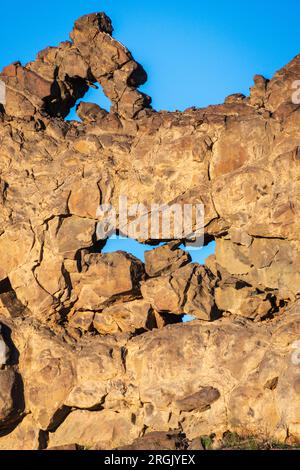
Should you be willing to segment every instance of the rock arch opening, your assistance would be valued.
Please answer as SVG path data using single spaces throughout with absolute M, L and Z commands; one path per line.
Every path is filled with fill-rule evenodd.
M 106 254 L 122 251 L 130 254 L 142 261 L 145 266 L 145 276 L 141 290 L 141 295 L 149 300 L 152 307 L 167 319 L 174 323 L 174 312 L 178 317 L 178 321 L 186 322 L 191 321 L 197 318 L 201 310 L 205 309 L 204 304 L 191 302 L 189 306 L 185 305 L 188 301 L 188 297 L 199 296 L 198 301 L 204 292 L 201 287 L 203 279 L 207 273 L 207 269 L 205 266 L 207 258 L 214 255 L 216 245 L 214 240 L 209 240 L 205 246 L 196 249 L 190 246 L 185 246 L 185 243 L 180 241 L 162 242 L 156 242 L 155 245 L 141 243 L 135 240 L 122 236 L 112 236 L 106 240 L 105 244 L 101 243 L 96 251 Z M 211 314 L 213 317 L 217 316 L 217 308 L 213 305 Z M 173 304 L 165 301 L 173 296 Z M 190 290 L 194 290 L 193 294 L 187 292 Z M 212 296 L 213 289 L 209 292 Z M 157 294 L 154 293 L 157 287 Z
M 87 91 L 83 98 L 79 98 L 74 105 L 70 110 L 69 114 L 65 117 L 65 121 L 86 121 L 93 122 L 97 121 L 97 118 L 104 115 L 110 111 L 111 105 L 111 101 L 107 97 L 104 92 L 101 86 L 93 86 Z

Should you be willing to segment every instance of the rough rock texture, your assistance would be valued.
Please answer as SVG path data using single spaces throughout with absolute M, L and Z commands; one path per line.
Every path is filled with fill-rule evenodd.
M 150 99 L 137 89 L 148 78 L 141 65 L 136 62 L 129 51 L 112 37 L 112 24 L 102 12 L 78 19 L 68 41 L 40 52 L 35 61 L 24 66 L 17 62 L 4 68 L 0 78 L 6 85 L 6 105 L 0 107 L 0 325 L 0 448 L 125 448 L 198 446 L 200 436 L 214 434 L 219 438 L 228 431 L 300 442 L 300 371 L 296 343 L 300 338 L 300 198 L 300 106 L 292 103 L 293 82 L 300 77 L 300 55 L 269 80 L 257 75 L 249 97 L 239 94 L 228 97 L 222 105 L 171 113 L 151 110 Z M 205 204 L 205 241 L 216 239 L 216 252 L 203 267 L 191 261 L 189 255 L 180 247 L 185 240 L 171 240 L 145 254 L 145 264 L 130 254 L 122 252 L 103 254 L 96 233 L 98 204 L 110 204 L 116 208 L 121 195 L 128 197 L 128 205 L 142 203 L 150 211 L 150 204 Z M 93 103 L 80 103 L 76 109 L 81 122 L 63 120 L 75 103 L 95 83 L 101 86 L 113 105 L 109 113 Z M 115 229 L 127 234 L 118 213 Z M 185 313 L 197 318 L 192 323 L 180 323 Z M 142 232 L 137 240 L 147 241 Z

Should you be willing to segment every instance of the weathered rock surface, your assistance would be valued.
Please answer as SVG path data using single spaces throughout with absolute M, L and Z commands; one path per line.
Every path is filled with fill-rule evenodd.
M 172 274 L 156 278 L 152 278 L 143 283 L 141 287 L 141 291 L 143 296 L 152 306 L 157 312 L 168 312 L 176 314 L 189 314 L 205 320 L 209 320 L 213 319 L 214 309 L 215 306 L 213 296 L 213 276 L 207 268 L 193 263 L 185 266 L 173 272 Z
M 78 298 L 74 305 L 75 310 L 85 310 L 97 311 L 115 301 L 130 300 L 136 298 L 139 294 L 139 285 L 144 273 L 144 268 L 142 262 L 133 256 L 127 253 L 119 251 L 114 253 L 101 254 L 95 253 L 91 254 L 87 254 L 83 256 L 82 270 L 80 274 L 74 274 L 71 278 L 74 288 L 74 292 Z
M 190 261 L 190 257 L 188 253 L 178 247 L 179 243 L 170 243 L 151 250 L 145 252 L 145 270 L 149 277 L 155 277 L 164 274 L 169 274 L 174 271 L 186 264 Z
M 8 420 L 10 416 L 14 411 L 14 399 L 13 395 L 15 382 L 16 379 L 14 370 L 0 370 L 0 423 L 4 423 Z
M 98 332 L 104 334 L 116 334 L 119 332 L 134 332 L 137 330 L 146 330 L 154 328 L 156 325 L 155 315 L 153 314 L 151 305 L 143 299 L 140 300 L 136 300 L 124 303 L 118 303 L 102 310 L 102 312 L 97 312 L 94 318 L 93 325 Z
M 290 312 L 288 317 L 265 323 L 254 323 L 250 320 L 225 318 L 208 323 L 198 320 L 185 324 L 171 325 L 130 338 L 117 339 L 110 334 L 104 337 L 86 335 L 78 340 L 49 333 L 48 328 L 29 319 L 21 321 L 15 319 L 13 339 L 20 353 L 19 369 L 24 381 L 26 416 L 10 433 L 8 428 L 0 439 L 1 446 L 11 446 L 11 439 L 16 435 L 19 448 L 35 447 L 39 435 L 41 447 L 48 443 L 49 447 L 72 445 L 88 448 L 113 448 L 131 445 L 134 440 L 149 433 L 182 430 L 188 441 L 213 433 L 220 439 L 227 430 L 245 435 L 271 436 L 278 440 L 299 439 L 299 407 L 295 406 L 299 399 L 299 366 L 292 360 L 296 353 L 294 344 L 300 333 L 300 317 L 298 312 Z M 21 341 L 19 332 L 21 323 L 23 332 Z
M 0 108 L 0 321 L 3 326 L 0 339 L 0 448 L 38 449 L 47 447 L 122 448 L 198 446 L 201 436 L 215 434 L 219 438 L 228 431 L 300 442 L 299 386 L 300 290 L 300 187 L 300 105 L 292 103 L 293 83 L 300 75 L 300 55 L 269 80 L 256 75 L 249 97 L 239 94 L 229 96 L 222 105 L 179 112 L 157 112 L 150 108 L 150 99 L 137 89 L 148 76 L 124 46 L 113 38 L 111 21 L 103 12 L 78 19 L 68 41 L 44 50 L 29 64 L 14 63 L 4 68 L 0 78 L 6 85 L 6 105 Z M 116 217 L 110 227 L 130 236 L 139 214 L 132 212 L 129 227 L 124 226 L 118 207 L 119 197 L 127 195 L 128 206 L 143 207 L 150 215 L 152 202 L 161 205 L 204 204 L 205 241 L 216 239 L 216 251 L 204 267 L 192 262 L 181 246 L 185 240 L 174 236 L 163 245 L 145 253 L 145 264 L 126 252 L 101 253 L 104 242 L 97 240 L 100 203 L 116 208 Z M 113 105 L 109 112 L 92 103 L 79 103 L 76 111 L 82 122 L 63 120 L 75 104 L 95 83 L 101 86 Z M 180 323 L 184 313 L 197 318 L 192 323 Z M 155 243 L 141 231 L 136 239 Z M 179 442 L 172 432 L 186 435 Z

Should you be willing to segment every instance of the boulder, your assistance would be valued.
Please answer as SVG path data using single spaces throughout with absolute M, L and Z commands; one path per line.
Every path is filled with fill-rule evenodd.
M 226 432 L 260 436 L 286 442 L 300 442 L 299 380 L 300 346 L 299 298 L 300 294 L 300 149 L 300 105 L 293 99 L 299 94 L 294 82 L 300 71 L 300 54 L 268 80 L 256 75 L 249 97 L 236 93 L 226 98 L 223 104 L 172 112 L 151 110 L 151 99 L 139 90 L 148 76 L 126 47 L 113 37 L 111 20 L 102 12 L 78 18 L 68 40 L 40 52 L 35 60 L 23 66 L 18 61 L 2 69 L 0 79 L 6 86 L 6 103 L 0 106 L 0 323 L 8 326 L 0 340 L 0 449 L 32 449 L 62 447 L 102 449 L 128 448 L 202 448 L 201 436 L 215 435 L 218 443 Z M 99 238 L 99 222 L 107 235 L 113 231 L 157 247 L 145 252 L 145 263 L 125 251 L 102 253 L 105 240 Z M 205 243 L 216 240 L 216 252 L 202 265 L 191 263 L 189 255 L 179 247 L 187 243 L 186 234 L 175 227 L 189 225 L 189 236 Z M 80 103 L 76 110 L 82 122 L 63 120 L 87 91 L 98 84 L 112 103 L 109 113 L 92 103 Z M 147 221 L 148 231 L 142 230 L 141 217 Z M 194 321 L 181 322 L 188 313 Z M 166 207 L 170 210 L 169 219 L 163 218 Z M 152 231 L 159 221 L 158 234 Z M 121 206 L 126 195 L 127 207 Z M 165 228 L 174 232 L 168 237 Z
M 78 300 L 73 307 L 77 310 L 98 310 L 105 307 L 113 300 L 117 299 L 130 300 L 139 296 L 139 286 L 144 274 L 144 268 L 142 262 L 130 254 L 120 251 L 117 252 L 104 254 L 93 253 L 84 255 L 82 273 L 77 277 L 78 281 L 75 287 L 75 292 L 78 296 Z
M 145 270 L 149 277 L 155 277 L 161 275 L 169 274 L 174 271 L 178 269 L 188 263 L 191 259 L 188 253 L 178 248 L 178 243 L 174 242 L 176 243 L 167 244 L 151 250 L 145 252 Z
M 141 291 L 144 299 L 148 301 L 157 312 L 169 312 L 173 314 L 189 314 L 201 319 L 209 320 L 213 319 L 215 312 L 215 305 L 213 297 L 213 289 L 214 283 L 212 273 L 204 267 L 193 263 L 178 269 L 169 275 L 152 278 L 144 282 L 141 287 Z

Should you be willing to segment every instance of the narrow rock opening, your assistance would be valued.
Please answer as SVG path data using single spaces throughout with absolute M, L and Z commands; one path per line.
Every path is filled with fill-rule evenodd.
M 104 253 L 111 253 L 119 250 L 127 252 L 144 262 L 145 262 L 145 252 L 148 252 L 164 245 L 164 242 L 159 242 L 154 246 L 151 244 L 144 244 L 130 238 L 119 236 L 114 236 L 107 239 L 105 245 L 99 245 L 99 252 Z M 182 242 L 178 247 L 178 248 L 185 251 L 189 256 L 189 261 L 192 263 L 197 263 L 202 266 L 205 266 L 207 257 L 215 254 L 216 244 L 214 240 L 208 239 L 206 244 L 202 247 L 196 249 L 192 246 L 186 246 Z M 167 323 L 175 323 L 171 319 L 175 316 L 167 311 L 162 311 L 161 315 L 165 318 Z M 189 322 L 197 318 L 193 315 L 185 314 L 181 316 L 180 321 L 185 322 Z
M 162 246 L 164 242 L 158 243 L 160 244 L 155 246 L 148 244 L 144 244 L 137 241 L 133 239 L 121 236 L 122 235 L 116 235 L 118 236 L 113 236 L 107 239 L 105 244 L 101 251 L 103 253 L 109 253 L 114 252 L 119 250 L 128 252 L 144 262 L 145 260 L 145 254 L 144 256 L 145 251 L 152 250 L 158 246 Z
M 163 246 L 166 242 L 154 242 L 157 244 L 145 244 L 129 238 L 120 236 L 109 237 L 106 241 L 103 247 L 103 241 L 96 243 L 92 250 L 96 250 L 96 252 L 109 253 L 120 250 L 130 253 L 144 262 L 145 260 L 145 251 L 153 250 L 159 246 Z M 189 253 L 192 262 L 202 264 L 200 265 L 205 265 L 207 258 L 215 253 L 216 245 L 215 240 L 209 242 L 201 248 L 194 249 L 193 247 L 185 246 L 184 242 L 178 246 Z
M 77 276 L 69 275 L 74 282 L 73 287 L 76 294 L 75 301 L 68 313 L 68 324 L 71 329 L 78 329 L 80 334 L 87 332 L 101 335 L 127 333 L 137 335 L 156 328 L 161 328 L 170 324 L 186 322 L 195 319 L 211 321 L 219 317 L 214 298 L 214 292 L 216 277 L 206 263 L 206 259 L 215 251 L 215 243 L 207 238 L 204 247 L 197 249 L 185 245 L 183 240 L 166 241 L 150 240 L 145 244 L 117 233 L 105 240 L 95 240 L 91 246 L 78 251 L 75 258 L 77 262 Z
M 101 86 L 93 86 L 85 93 L 83 99 L 82 97 L 77 100 L 75 104 L 70 110 L 69 114 L 65 117 L 65 121 L 76 121 L 81 122 L 86 119 L 92 121 L 97 118 L 97 112 L 100 113 L 103 111 L 108 113 L 110 111 L 111 103 L 105 94 Z M 80 108 L 79 114 L 77 112 L 78 108 Z
M 86 80 L 82 78 L 78 77 L 65 77 L 65 84 L 68 90 L 67 95 L 68 99 L 64 96 L 62 96 L 62 91 L 59 85 L 56 81 L 52 83 L 51 90 L 51 94 L 43 99 L 44 104 L 43 111 L 47 113 L 50 117 L 63 117 L 67 115 L 70 108 L 71 107 L 75 106 L 76 101 L 84 97 L 87 92 L 89 88 Z

